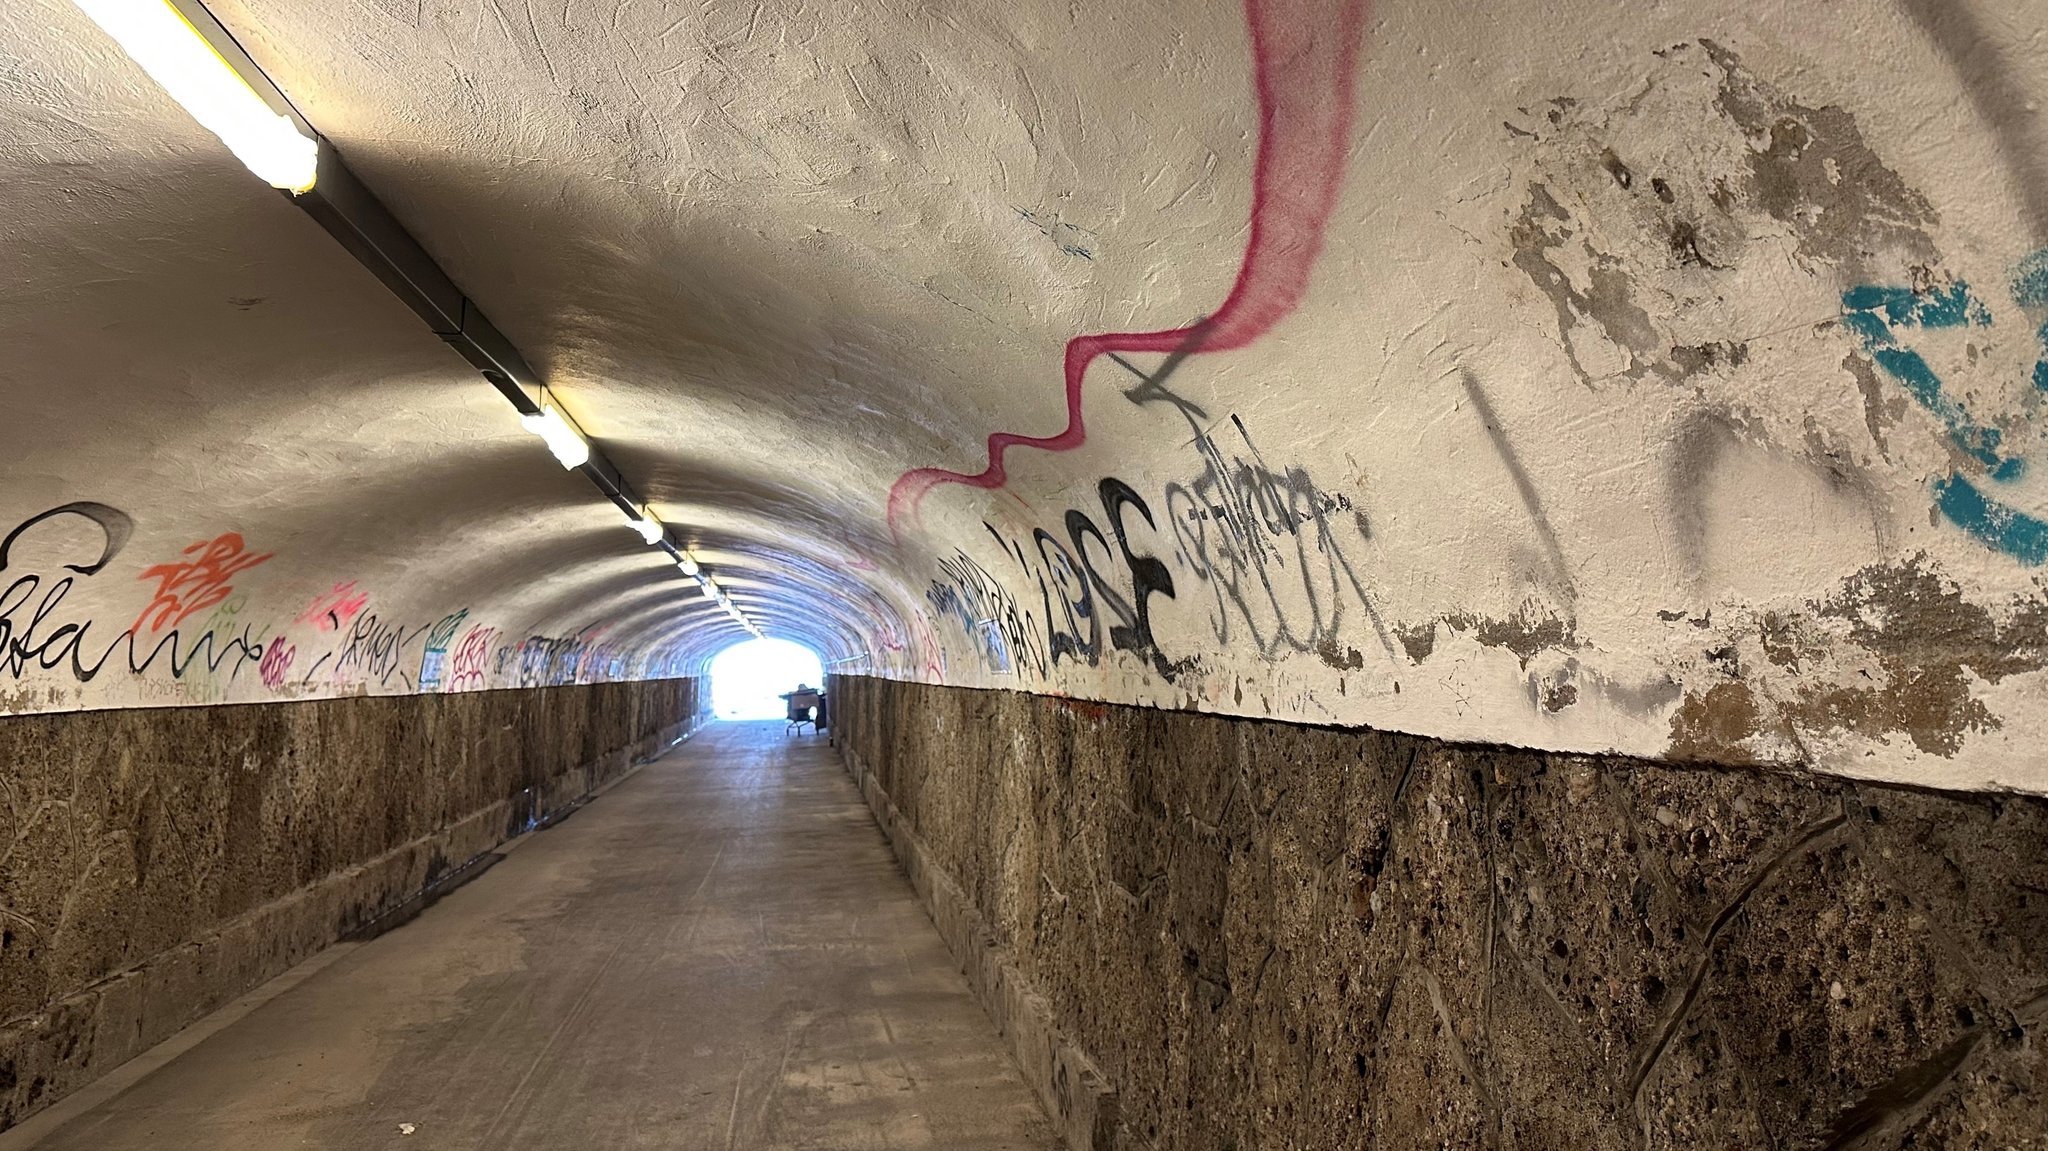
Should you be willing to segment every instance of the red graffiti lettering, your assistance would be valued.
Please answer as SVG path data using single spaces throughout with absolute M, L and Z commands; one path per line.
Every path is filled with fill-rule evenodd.
M 181 551 L 187 560 L 150 566 L 137 579 L 158 581 L 156 593 L 135 620 L 130 631 L 155 633 L 176 625 L 196 613 L 217 606 L 232 595 L 232 578 L 271 559 L 273 554 L 248 555 L 241 534 L 227 531 L 211 540 L 197 541 Z
M 482 688 L 485 684 L 490 648 L 496 634 L 496 629 L 478 625 L 469 629 L 453 652 L 445 689 L 450 692 Z

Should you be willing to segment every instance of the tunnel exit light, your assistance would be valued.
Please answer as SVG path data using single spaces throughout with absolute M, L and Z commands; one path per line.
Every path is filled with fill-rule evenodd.
M 73 0 L 76 5 L 102 29 L 198 123 L 219 138 L 246 167 L 273 186 L 300 194 L 313 188 L 316 178 L 318 145 L 289 118 L 273 110 L 245 80 L 168 0 Z

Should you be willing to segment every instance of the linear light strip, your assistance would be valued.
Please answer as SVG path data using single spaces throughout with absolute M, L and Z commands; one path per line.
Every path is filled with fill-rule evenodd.
M 273 108 L 186 15 L 166 0 L 75 0 L 77 6 L 117 43 L 121 49 L 200 124 L 219 139 L 249 169 L 274 187 L 295 192 L 308 191 L 316 181 L 318 144 L 294 120 Z
M 626 515 L 628 525 L 711 592 L 715 588 L 694 557 L 670 541 L 666 527 L 556 401 L 527 361 L 348 167 L 337 152 L 199 0 L 73 0 L 76 5 L 203 126 L 213 133 L 255 174 L 282 190 L 500 392 L 566 469 L 579 471 Z M 713 597 L 735 621 L 757 636 L 760 631 L 721 590 Z

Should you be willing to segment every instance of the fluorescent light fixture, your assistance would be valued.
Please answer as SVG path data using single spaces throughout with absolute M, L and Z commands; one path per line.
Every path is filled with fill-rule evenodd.
M 641 518 L 629 520 L 629 525 L 640 534 L 644 541 L 651 545 L 658 543 L 664 538 L 664 528 L 660 520 L 650 511 L 643 510 Z
M 274 187 L 300 193 L 311 190 L 316 180 L 318 145 L 289 118 L 274 111 L 168 0 L 73 0 L 116 44 L 205 129 L 217 136 L 245 166 Z
M 683 552 L 677 561 L 677 566 L 688 576 L 694 577 L 700 574 L 701 570 L 697 562 L 689 552 Z
M 590 457 L 589 445 L 551 403 L 544 403 L 539 412 L 521 415 L 521 422 L 526 429 L 544 440 L 549 449 L 565 469 L 572 469 L 586 463 Z

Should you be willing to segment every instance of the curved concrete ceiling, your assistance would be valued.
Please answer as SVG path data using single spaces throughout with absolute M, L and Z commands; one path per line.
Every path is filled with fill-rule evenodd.
M 216 0 L 221 22 L 525 357 L 614 463 L 766 631 L 811 643 L 844 670 L 1544 747 L 1817 768 L 1928 784 L 2048 790 L 2048 502 L 2039 414 L 2048 386 L 2048 54 L 2029 0 L 1449 4 L 1440 0 L 916 4 Z M 19 533 L 3 562 L 6 710 L 237 701 L 354 691 L 444 690 L 690 671 L 742 632 L 523 431 L 505 402 L 286 199 L 250 177 L 66 2 L 23 0 L 4 20 L 4 181 L 7 526 L 74 504 Z

